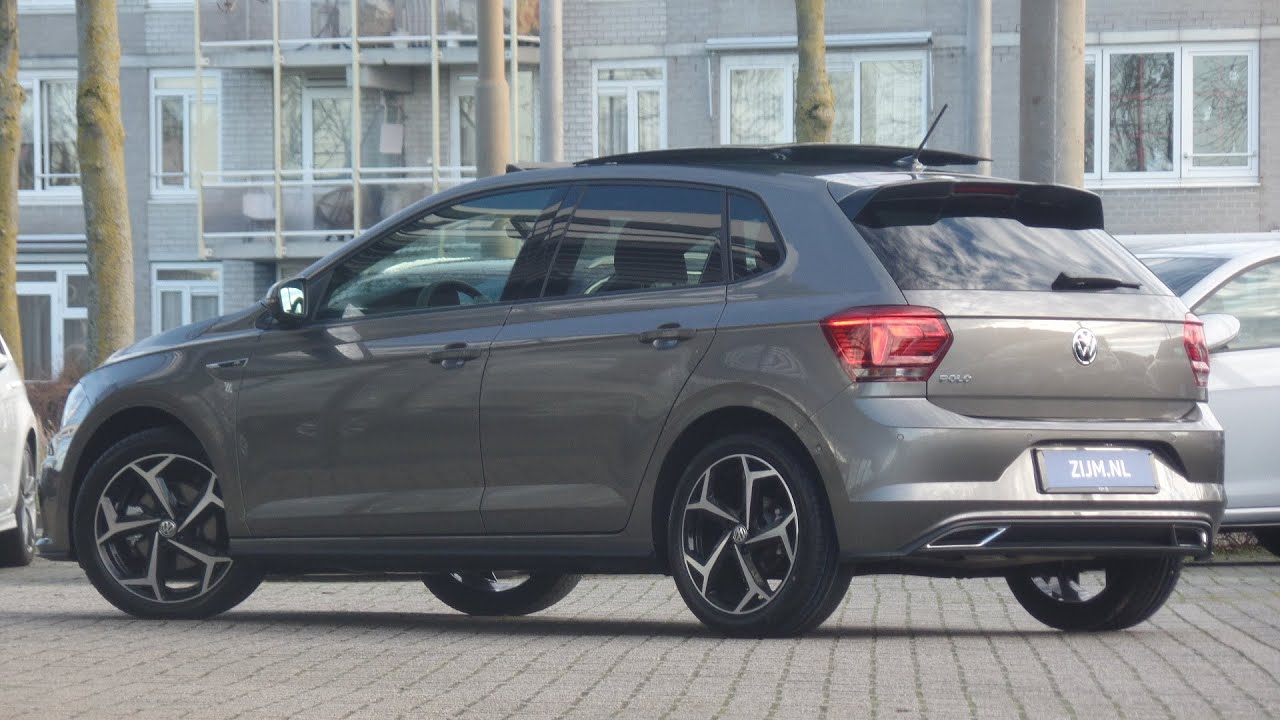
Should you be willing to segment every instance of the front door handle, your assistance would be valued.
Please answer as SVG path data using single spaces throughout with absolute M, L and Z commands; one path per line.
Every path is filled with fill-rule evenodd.
M 642 332 L 638 335 L 640 343 L 651 344 L 657 349 L 673 347 L 680 342 L 694 338 L 696 334 L 696 329 L 681 327 L 679 323 L 666 323 L 653 330 Z
M 479 359 L 484 354 L 481 349 L 470 347 L 465 343 L 460 342 L 447 344 L 443 349 L 429 352 L 427 357 L 432 364 L 439 364 L 446 369 L 460 367 L 470 360 Z

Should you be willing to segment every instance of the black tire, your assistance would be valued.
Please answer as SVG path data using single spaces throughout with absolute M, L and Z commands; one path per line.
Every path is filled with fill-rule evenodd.
M 72 531 L 79 561 L 93 585 L 111 604 L 129 615 L 151 619 L 199 619 L 222 613 L 246 599 L 262 581 L 262 572 L 246 562 L 229 558 L 225 518 L 217 483 L 202 447 L 193 437 L 173 427 L 141 431 L 113 445 L 91 466 L 76 498 Z M 113 530 L 100 503 L 104 497 L 116 516 L 116 527 L 132 523 L 142 526 L 129 530 Z M 148 474 L 160 478 L 158 485 L 168 497 L 163 502 L 145 479 Z M 199 561 L 183 550 L 204 553 L 209 561 Z
M 14 509 L 17 526 L 0 534 L 0 566 L 12 567 L 29 565 L 35 557 L 35 543 L 39 533 L 39 505 L 36 494 L 35 459 L 30 446 L 24 446 L 23 457 L 18 487 L 18 498 Z
M 580 576 L 554 573 L 534 573 L 513 578 L 514 573 L 433 573 L 422 576 L 423 583 L 436 598 L 456 611 L 475 616 L 522 616 L 545 610 L 566 597 L 580 581 Z
M 1048 626 L 1068 632 L 1095 632 L 1127 629 L 1147 620 L 1163 606 L 1177 585 L 1183 561 L 1180 557 L 1114 560 L 1104 564 L 1105 585 L 1101 591 L 1087 599 L 1066 600 L 1055 597 L 1036 584 L 1037 578 L 1057 584 L 1054 571 L 1023 571 L 1007 575 L 1006 580 L 1016 599 L 1033 617 Z
M 1258 529 L 1253 531 L 1256 540 L 1260 546 L 1274 555 L 1280 556 L 1280 527 L 1271 527 L 1273 528 Z
M 844 599 L 851 577 L 851 568 L 841 568 L 835 531 L 821 483 L 811 467 L 790 444 L 768 433 L 744 432 L 713 441 L 693 458 L 674 491 L 667 524 L 668 563 L 680 594 L 696 617 L 715 632 L 734 637 L 787 637 L 801 635 L 825 621 Z M 742 479 L 743 489 L 734 495 L 735 472 Z

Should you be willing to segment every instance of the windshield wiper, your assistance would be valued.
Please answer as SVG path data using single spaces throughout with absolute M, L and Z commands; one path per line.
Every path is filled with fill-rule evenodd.
M 1052 291 L 1107 290 L 1121 288 L 1140 289 L 1140 284 L 1109 277 L 1073 277 L 1062 271 L 1050 286 Z

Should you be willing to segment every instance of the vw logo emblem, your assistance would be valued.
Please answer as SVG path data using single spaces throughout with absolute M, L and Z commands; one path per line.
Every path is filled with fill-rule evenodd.
M 1097 339 L 1093 332 L 1086 328 L 1080 328 L 1074 333 L 1072 341 L 1072 347 L 1075 358 L 1082 365 L 1089 365 L 1096 359 L 1097 353 Z
M 160 535 L 166 538 L 171 538 L 177 533 L 177 525 L 173 520 L 165 519 L 160 523 L 158 528 Z
M 732 539 L 735 543 L 740 544 L 744 543 L 748 538 L 748 531 L 746 527 L 742 525 L 737 525 L 732 532 Z

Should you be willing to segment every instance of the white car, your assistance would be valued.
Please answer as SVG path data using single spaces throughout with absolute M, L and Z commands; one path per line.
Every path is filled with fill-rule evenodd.
M 36 418 L 29 403 L 22 376 L 4 341 L 0 337 L 0 566 L 28 565 L 32 560 L 39 529 L 36 471 L 40 444 Z
M 1251 530 L 1265 548 L 1280 556 L 1280 434 L 1275 430 L 1280 422 L 1280 232 L 1225 236 L 1158 236 L 1126 239 L 1126 243 L 1206 324 L 1205 335 L 1230 333 L 1232 320 L 1238 321 L 1238 334 L 1223 346 L 1211 349 L 1209 405 L 1226 431 L 1225 480 L 1228 506 L 1222 524 L 1224 530 Z

